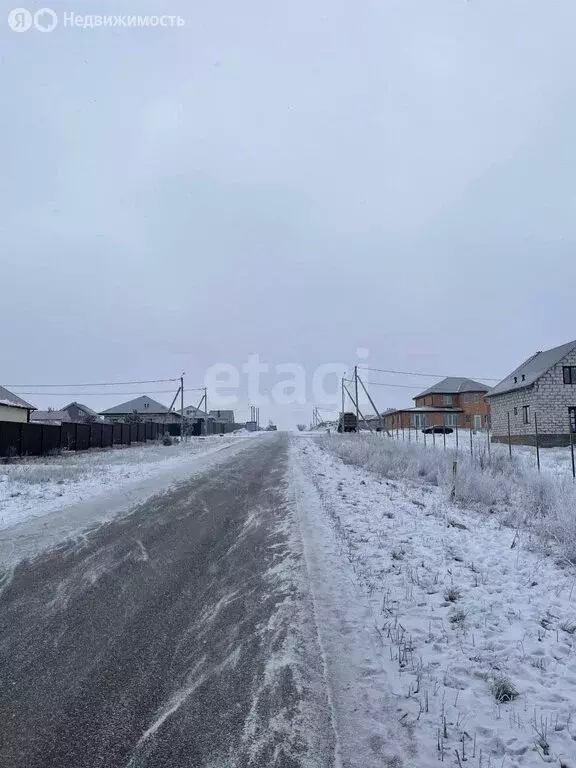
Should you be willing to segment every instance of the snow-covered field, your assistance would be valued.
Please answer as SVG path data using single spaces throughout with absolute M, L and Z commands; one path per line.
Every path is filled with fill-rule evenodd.
M 330 562 L 334 579 L 354 580 L 371 612 L 364 626 L 347 627 L 364 650 L 366 632 L 375 638 L 373 655 L 358 666 L 357 685 L 366 690 L 356 705 L 367 710 L 369 702 L 375 727 L 378 700 L 383 724 L 399 743 L 413 742 L 415 755 L 405 755 L 405 764 L 419 768 L 438 765 L 509 768 L 533 768 L 547 764 L 568 768 L 576 767 L 576 570 L 548 535 L 540 538 L 535 525 L 509 525 L 511 519 L 521 520 L 512 507 L 538 490 L 508 498 L 508 517 L 505 502 L 450 500 L 450 486 L 444 483 L 443 452 L 427 452 L 420 465 L 422 472 L 409 479 L 407 468 L 415 470 L 417 461 L 402 450 L 395 464 L 380 453 L 370 467 L 368 452 L 359 447 L 366 437 L 349 436 L 297 440 L 294 446 L 307 479 L 315 485 L 339 550 L 339 562 Z M 494 481 L 500 494 L 507 482 L 490 473 L 485 475 L 486 486 Z M 535 513 L 544 521 L 547 509 L 544 491 Z M 574 496 L 566 498 L 566 514 L 576 519 Z M 371 757 L 364 765 L 401 765 L 389 759 L 380 763 Z M 357 606 L 338 606 L 350 616 L 359 615 Z M 477 478 L 471 477 L 467 494 L 472 496 Z M 357 448 L 339 452 L 335 443 Z M 344 455 L 347 465 L 335 453 Z
M 484 431 L 459 430 L 457 436 L 455 431 L 449 435 L 425 435 L 419 430 L 405 430 L 404 434 L 400 431 L 391 432 L 392 438 L 401 442 L 415 443 L 431 449 L 442 450 L 446 449 L 453 450 L 457 449 L 464 455 L 472 456 L 477 461 L 486 456 L 489 450 L 491 454 L 509 458 L 509 448 L 507 444 L 497 443 L 488 443 L 488 434 Z M 572 478 L 572 468 L 571 451 L 569 447 L 562 448 L 540 448 L 540 455 L 541 470 Z M 525 469 L 537 471 L 537 456 L 535 446 L 512 445 L 512 456 L 514 461 L 521 462 Z
M 157 442 L 128 447 L 118 447 L 111 450 L 72 453 L 59 456 L 31 459 L 0 465 L 0 529 L 14 525 L 32 517 L 40 517 L 69 505 L 95 498 L 165 473 L 169 470 L 187 467 L 192 459 L 220 450 L 223 446 L 233 444 L 245 439 L 249 435 L 226 435 L 203 438 L 192 438 L 183 444 L 165 446 Z

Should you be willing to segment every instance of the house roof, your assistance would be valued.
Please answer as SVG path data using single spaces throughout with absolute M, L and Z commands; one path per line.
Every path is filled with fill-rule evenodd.
M 70 423 L 71 421 L 69 414 L 63 410 L 58 410 L 42 411 L 36 410 L 31 417 L 31 421 L 54 421 Z
M 139 414 L 167 414 L 171 412 L 168 407 L 152 399 L 145 395 L 110 408 L 100 412 L 100 415 L 118 415 L 131 414 L 135 412 Z
M 75 406 L 83 411 L 89 415 L 94 416 L 98 416 L 98 413 L 89 407 L 76 401 L 74 401 L 62 408 L 62 411 L 67 411 L 71 407 Z
M 413 399 L 417 399 L 430 394 L 459 394 L 473 392 L 486 392 L 490 391 L 490 387 L 477 381 L 463 377 L 447 377 L 422 392 Z
M 202 419 L 206 419 L 207 415 L 205 411 L 199 409 L 195 406 L 188 406 L 184 408 L 185 415 L 189 418 L 193 416 L 195 418 Z M 192 410 L 193 414 L 188 413 Z
M 492 397 L 517 390 L 521 390 L 530 387 L 548 371 L 576 348 L 576 339 L 560 346 L 544 351 L 537 352 L 529 358 L 499 383 L 489 392 L 488 397 Z
M 15 407 L 24 408 L 28 410 L 36 410 L 35 407 L 30 404 L 0 385 L 0 405 L 6 405 Z
M 381 415 L 389 415 L 397 413 L 459 413 L 463 412 L 463 409 L 456 407 L 425 406 L 417 406 L 410 408 L 403 408 L 385 412 Z

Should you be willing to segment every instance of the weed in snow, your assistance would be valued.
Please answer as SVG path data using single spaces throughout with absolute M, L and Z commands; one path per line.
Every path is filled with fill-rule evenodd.
M 502 674 L 495 676 L 491 683 L 491 690 L 497 702 L 502 703 L 510 702 L 517 698 L 519 694 L 515 686 L 507 676 Z

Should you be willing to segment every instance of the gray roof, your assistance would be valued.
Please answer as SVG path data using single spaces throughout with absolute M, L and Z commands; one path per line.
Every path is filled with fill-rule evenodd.
M 144 395 L 129 401 L 100 412 L 100 415 L 118 415 L 131 414 L 135 412 L 142 415 L 149 414 L 167 414 L 170 412 L 168 407 L 152 399 Z
M 0 405 L 9 405 L 14 407 L 25 408 L 29 410 L 35 410 L 34 406 L 28 403 L 2 386 L 0 384 Z
M 433 394 L 459 394 L 473 392 L 488 392 L 490 387 L 477 381 L 463 377 L 447 377 L 419 394 L 414 399 L 420 398 L 426 395 Z
M 189 418 L 206 419 L 207 415 L 205 411 L 199 409 L 195 406 L 188 406 L 184 408 L 185 416 Z M 193 413 L 188 413 L 190 411 Z
M 572 341 L 549 350 L 537 352 L 496 385 L 487 396 L 491 397 L 517 390 L 521 390 L 530 387 L 548 371 L 576 348 L 576 341 Z
M 63 410 L 58 410 L 42 411 L 36 410 L 31 416 L 31 421 L 54 421 L 70 423 L 71 421 L 69 414 Z
M 83 411 L 89 415 L 94 416 L 98 416 L 98 413 L 89 407 L 76 401 L 73 401 L 61 409 L 66 412 L 69 407 L 75 406 Z

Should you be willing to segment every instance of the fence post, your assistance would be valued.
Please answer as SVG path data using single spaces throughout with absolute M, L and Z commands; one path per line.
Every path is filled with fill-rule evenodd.
M 473 460 L 473 434 L 472 427 L 470 427 L 470 449 L 471 457 Z
M 74 450 L 77 451 L 78 449 L 78 422 L 75 422 L 75 433 Z
M 512 452 L 511 435 L 510 416 L 510 412 L 508 412 L 507 415 L 508 438 L 509 456 L 511 459 L 512 457 Z
M 487 446 L 488 455 L 490 458 L 491 454 L 490 433 L 490 431 L 489 423 L 487 422 L 486 421 L 486 426 Z
M 453 483 L 451 493 L 451 501 L 455 501 L 456 487 L 457 465 L 458 463 L 456 459 L 454 462 L 453 460 Z
M 424 446 L 427 447 L 427 436 L 426 431 L 423 432 L 424 442 Z M 427 427 L 423 428 L 426 429 L 426 428 Z
M 573 430 L 574 426 L 572 422 L 572 419 L 569 412 L 569 433 L 570 441 L 571 459 L 573 480 L 576 479 L 576 467 L 574 449 L 574 435 Z M 576 425 L 576 411 L 574 414 L 575 423 Z
M 433 446 L 435 449 L 436 445 L 436 437 L 435 426 L 436 425 L 432 424 L 432 430 Z
M 405 429 L 403 423 L 402 425 L 402 439 L 404 442 L 405 438 Z
M 456 449 L 458 452 L 459 446 L 459 429 L 457 424 L 455 429 L 456 435 Z
M 63 452 L 62 451 L 62 440 L 63 426 L 61 421 L 60 425 L 59 434 L 59 453 Z
M 40 450 L 39 455 L 43 455 L 44 453 L 44 426 L 42 423 L 40 426 Z
M 22 457 L 23 449 L 23 437 L 24 427 L 23 423 L 20 423 L 19 434 L 19 456 Z
M 443 446 L 444 452 L 446 449 L 446 432 L 444 428 L 443 433 Z
M 537 415 L 536 411 L 534 415 L 535 435 L 536 451 L 538 472 L 540 472 L 540 462 L 539 439 L 538 426 Z

